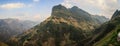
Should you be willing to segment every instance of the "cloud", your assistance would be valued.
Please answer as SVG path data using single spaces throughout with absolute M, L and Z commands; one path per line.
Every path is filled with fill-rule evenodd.
M 9 18 L 16 18 L 22 20 L 29 20 L 41 22 L 47 18 L 49 16 L 44 16 L 39 13 L 30 14 L 27 12 L 23 12 L 25 13 L 19 13 L 13 14 L 15 15 Z
M 35 19 L 38 20 L 42 19 L 41 18 L 40 14 L 36 14 L 32 17 Z
M 65 2 L 62 3 L 60 3 L 68 8 L 72 7 L 72 5 L 70 1 L 66 0 L 63 1 Z
M 4 14 L 0 14 L 0 18 L 3 19 L 10 18 L 14 18 L 22 20 L 30 20 L 38 22 L 42 22 L 43 21 L 50 16 L 46 15 L 43 15 L 39 13 L 35 13 L 27 12 L 16 12 L 18 13 L 14 12 L 16 13 L 10 13 Z M 31 13 L 31 14 L 30 15 L 30 13 Z
M 97 13 L 94 13 L 97 11 L 98 13 L 97 14 L 106 16 L 106 17 L 110 18 L 116 9 L 120 8 L 120 6 L 118 2 L 118 0 L 108 0 L 110 1 L 106 0 L 64 0 L 64 2 L 62 4 L 67 7 L 70 7 L 75 5 L 76 6 L 81 7 L 79 8 L 84 9 L 91 13 L 95 14 Z M 91 11 L 92 11 L 93 12 L 91 12 Z M 95 12 L 94 12 L 94 11 L 95 11 Z
M 0 8 L 7 9 L 13 9 L 18 8 L 22 8 L 26 6 L 24 3 L 8 3 L 6 4 L 0 5 Z
M 33 2 L 39 2 L 41 0 L 33 0 Z

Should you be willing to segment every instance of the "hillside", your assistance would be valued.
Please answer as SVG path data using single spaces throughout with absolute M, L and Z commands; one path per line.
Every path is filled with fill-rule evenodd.
M 95 35 L 91 38 L 92 39 L 88 41 L 90 42 L 87 42 L 86 46 L 89 45 L 93 46 L 94 43 L 94 46 L 120 46 L 119 42 L 120 43 L 119 41 L 117 41 L 119 30 L 120 32 L 119 28 L 120 30 L 119 26 L 120 28 L 120 21 L 119 23 L 120 19 L 119 15 L 120 15 L 119 13 L 120 11 L 118 13 L 118 9 L 117 12 L 114 13 L 110 21 L 105 23 L 95 30 L 93 34 Z
M 120 19 L 120 16 L 119 18 L 120 14 L 120 11 L 118 10 L 116 10 L 116 11 L 113 15 L 110 22 L 111 23 L 115 26 L 109 33 L 108 32 L 106 36 L 96 43 L 93 45 L 98 46 L 120 46 L 119 42 L 120 44 L 120 41 L 118 41 L 119 39 L 119 35 L 118 34 L 120 31 L 120 21 L 119 23 Z

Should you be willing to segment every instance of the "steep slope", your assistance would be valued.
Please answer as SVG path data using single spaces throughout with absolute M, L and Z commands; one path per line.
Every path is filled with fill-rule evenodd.
M 86 45 L 86 46 L 88 45 L 91 45 L 91 46 L 94 44 L 94 46 L 119 46 L 120 44 L 117 44 L 120 43 L 120 42 L 117 41 L 117 34 L 119 33 L 119 25 L 120 25 L 120 22 L 119 21 L 120 21 L 120 17 L 119 16 L 120 15 L 119 12 L 116 13 L 116 12 L 113 14 L 113 16 L 109 22 L 107 22 L 100 26 L 99 28 L 96 29 L 93 34 L 95 35 L 91 38 L 91 40 L 89 40 L 89 42 Z M 118 11 L 118 10 L 117 10 Z M 115 15 L 116 14 L 116 15 Z
M 74 14 L 74 16 L 79 17 L 81 17 L 77 19 L 84 21 L 82 20 L 89 21 L 93 21 L 91 16 L 92 15 L 83 10 L 78 8 L 79 7 L 74 6 L 69 10 L 73 13 L 71 14 Z
M 24 32 L 29 29 L 35 25 L 35 22 L 25 21 L 20 20 L 16 19 L 12 19 L 11 18 L 7 19 L 0 19 L 0 41 L 1 41 L 5 42 L 7 40 L 12 36 L 20 34 Z M 28 23 L 29 23 L 29 24 L 28 25 Z
M 110 22 L 115 26 L 113 30 L 112 29 L 109 33 L 108 32 L 106 36 L 96 43 L 93 45 L 98 46 L 100 45 L 105 46 L 111 46 L 109 45 L 114 46 L 120 46 L 119 42 L 120 44 L 120 41 L 118 41 L 119 39 L 118 33 L 120 32 L 120 21 L 119 23 L 120 19 L 120 16 L 119 18 L 120 14 L 120 11 L 118 10 L 116 10 L 116 11 L 113 15 Z
M 116 10 L 111 19 L 113 19 L 117 17 L 120 17 L 120 11 L 118 10 Z
M 93 17 L 90 16 L 93 16 L 88 13 L 82 10 L 78 10 L 80 9 L 77 7 L 72 7 L 71 9 L 67 9 L 67 8 L 61 5 L 58 5 L 53 7 L 51 16 L 44 21 L 38 25 L 29 30 L 21 35 L 17 36 L 19 37 L 12 38 L 9 44 L 9 45 L 16 46 L 30 46 L 28 45 L 35 46 L 79 46 L 84 44 L 80 44 L 82 40 L 88 38 L 92 36 L 91 31 L 92 33 L 92 29 L 93 30 L 100 25 L 100 23 L 98 24 Z M 99 21 L 102 22 L 104 21 Z M 82 14 L 79 14 L 80 13 Z

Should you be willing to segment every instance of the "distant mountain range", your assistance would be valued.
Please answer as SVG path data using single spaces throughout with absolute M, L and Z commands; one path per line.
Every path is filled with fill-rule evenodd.
M 65 7 L 61 5 L 57 5 L 53 7 L 51 16 L 44 21 L 34 27 L 23 33 L 15 37 L 11 38 L 11 39 L 8 43 L 9 45 L 14 46 L 84 46 L 84 44 L 82 42 L 87 39 L 90 38 L 92 38 L 94 36 L 93 32 L 97 30 L 94 29 L 101 27 L 99 26 L 106 22 L 110 20 L 109 19 L 104 17 L 105 16 L 92 15 L 85 11 L 81 9 L 76 6 L 73 7 L 68 9 Z
M 25 20 L 26 21 L 15 19 L 10 18 L 6 19 L 0 19 L 0 41 L 4 41 L 4 42 L 8 40 L 9 38 L 10 40 L 10 37 L 20 34 L 31 28 L 36 25 L 36 22 Z

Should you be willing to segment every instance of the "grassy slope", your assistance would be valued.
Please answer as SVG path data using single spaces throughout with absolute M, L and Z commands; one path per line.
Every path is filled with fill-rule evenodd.
M 111 39 L 110 36 L 111 38 L 114 33 L 114 31 L 112 31 L 106 35 L 103 39 L 93 45 L 96 46 L 101 46 L 105 43 Z
M 0 42 L 0 46 L 8 46 L 8 45 L 2 42 Z
M 112 45 L 115 46 L 119 46 L 119 44 L 118 43 L 120 43 L 120 42 L 118 42 L 117 41 L 117 34 L 120 30 L 118 29 L 120 29 L 120 25 L 118 25 L 115 30 L 113 30 L 110 32 L 102 39 L 93 45 L 96 46 L 108 46 Z

